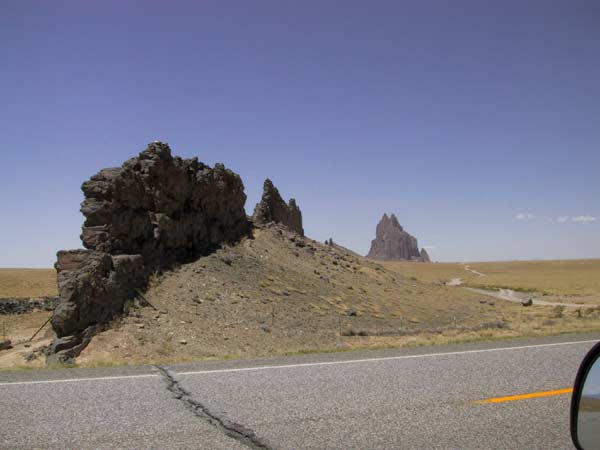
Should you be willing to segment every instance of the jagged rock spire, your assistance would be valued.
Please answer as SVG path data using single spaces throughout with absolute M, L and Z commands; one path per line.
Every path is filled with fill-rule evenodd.
M 253 219 L 254 223 L 259 225 L 271 222 L 279 223 L 285 226 L 289 229 L 303 236 L 304 232 L 302 224 L 302 215 L 300 209 L 297 205 L 295 199 L 291 198 L 287 205 L 271 180 L 267 178 L 264 183 L 261 201 L 256 206 L 253 215 Z

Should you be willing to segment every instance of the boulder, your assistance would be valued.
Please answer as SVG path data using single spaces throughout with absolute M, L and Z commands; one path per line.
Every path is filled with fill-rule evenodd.
M 91 339 L 99 330 L 99 326 L 92 326 L 79 333 L 72 335 L 60 337 L 56 339 L 45 349 L 46 357 L 46 364 L 70 364 L 74 362 L 74 360 L 89 343 Z
M 302 222 L 302 215 L 300 209 L 293 198 L 286 204 L 279 192 L 270 179 L 265 179 L 261 201 L 255 207 L 252 219 L 255 224 L 262 225 L 272 222 L 278 223 L 284 226 L 290 230 L 304 237 L 304 232 Z
M 528 307 L 533 305 L 533 301 L 532 298 L 527 298 L 529 299 L 523 299 L 521 302 L 522 306 Z
M 389 216 L 385 213 L 376 228 L 376 237 L 371 243 L 371 247 L 367 257 L 372 259 L 381 260 L 422 260 L 422 255 L 418 247 L 417 239 L 405 231 L 394 214 Z
M 426 252 L 425 248 L 422 248 L 420 251 L 420 256 L 422 261 L 425 262 L 431 262 L 430 258 L 427 251 Z

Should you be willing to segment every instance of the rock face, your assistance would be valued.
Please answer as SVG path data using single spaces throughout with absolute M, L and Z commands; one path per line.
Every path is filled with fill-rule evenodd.
M 60 301 L 51 320 L 53 328 L 61 340 L 59 345 L 49 347 L 51 352 L 65 352 L 66 357 L 73 357 L 89 342 L 91 329 L 108 321 L 116 314 L 121 313 L 126 300 L 135 296 L 137 289 L 145 287 L 149 276 L 156 268 L 166 266 L 215 249 L 221 244 L 235 242 L 248 232 L 249 225 L 244 208 L 246 197 L 240 177 L 219 163 L 212 168 L 196 160 L 173 157 L 167 143 L 153 142 L 137 156 L 125 162 L 122 167 L 102 170 L 81 185 L 85 198 L 80 209 L 85 217 L 81 238 L 86 249 L 58 251 L 56 265 Z M 64 349 L 70 345 L 77 351 Z
M 427 251 L 424 249 L 426 248 L 422 248 L 420 252 L 420 255 L 423 262 L 431 262 L 430 258 Z
M 58 274 L 58 285 L 60 297 L 60 302 L 56 308 L 51 320 L 53 328 L 59 337 L 76 334 L 84 330 L 89 326 L 105 323 L 116 314 L 122 312 L 124 302 L 129 298 L 135 297 L 136 289 L 145 287 L 149 273 L 141 255 L 112 255 L 102 252 L 89 252 L 86 258 L 79 267 L 68 270 L 61 270 Z
M 372 259 L 387 260 L 413 260 L 422 261 L 422 255 L 418 248 L 417 239 L 405 231 L 398 221 L 394 213 L 389 216 L 385 213 L 376 228 L 376 237 L 371 243 L 371 247 L 367 257 Z
M 246 197 L 241 177 L 219 164 L 212 168 L 195 159 L 183 159 L 171 156 L 171 151 L 167 144 L 155 142 L 137 156 L 125 162 L 121 168 L 104 169 L 81 185 L 85 196 L 81 211 L 86 218 L 82 231 L 82 240 L 85 248 L 115 254 L 142 254 L 146 263 L 167 264 L 212 250 L 224 242 L 234 242 L 247 231 L 247 220 L 244 208 Z
M 270 179 L 266 179 L 263 188 L 263 194 L 260 202 L 256 205 L 253 216 L 253 222 L 259 225 L 275 222 L 281 224 L 304 237 L 304 232 L 302 224 L 302 214 L 294 198 L 290 199 L 287 205 Z

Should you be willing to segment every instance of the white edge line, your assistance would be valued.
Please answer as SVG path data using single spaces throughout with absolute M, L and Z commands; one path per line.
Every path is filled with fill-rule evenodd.
M 596 343 L 600 341 L 596 339 L 592 340 L 576 341 L 545 344 L 539 344 L 524 346 L 507 347 L 449 352 L 444 352 L 424 354 L 395 356 L 352 360 L 332 361 L 309 363 L 305 363 L 282 365 L 262 366 L 243 368 L 221 369 L 201 371 L 175 372 L 178 376 L 197 375 L 201 375 L 215 373 L 239 372 L 252 371 L 306 367 L 323 366 L 371 362 L 380 361 L 387 361 L 433 357 L 455 355 L 471 354 L 489 352 L 526 349 L 544 347 L 590 343 Z
M 98 377 L 80 378 L 69 378 L 65 379 L 45 380 L 27 381 L 15 382 L 6 382 L 0 383 L 0 386 L 24 385 L 41 384 L 65 383 L 69 382 L 92 381 L 116 380 L 136 378 L 155 377 L 159 374 L 139 374 L 137 375 L 115 376 Z
M 537 348 L 594 343 L 598 343 L 597 339 L 592 340 L 574 341 L 544 344 L 538 344 L 523 346 L 504 347 L 484 349 L 411 355 L 406 355 L 385 357 L 350 360 L 332 361 L 279 365 L 273 365 L 252 367 L 196 371 L 178 372 L 174 373 L 179 376 L 200 375 L 223 373 L 247 372 L 254 371 L 261 371 L 275 369 L 285 369 L 307 367 L 312 367 L 360 363 L 409 359 L 424 358 L 482 353 Z M 158 374 L 140 374 L 135 375 L 96 377 L 49 380 L 24 381 L 20 382 L 8 382 L 0 383 L 0 387 L 7 386 L 45 384 L 75 382 L 116 380 L 142 378 L 158 377 Z

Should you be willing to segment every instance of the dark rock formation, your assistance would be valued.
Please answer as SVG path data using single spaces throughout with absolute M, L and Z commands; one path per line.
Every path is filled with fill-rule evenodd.
M 55 310 L 51 320 L 53 328 L 59 337 L 70 335 L 80 332 L 89 326 L 104 323 L 111 319 L 115 314 L 122 312 L 124 301 L 136 295 L 136 290 L 145 287 L 149 273 L 141 255 L 112 255 L 102 252 L 90 252 L 86 258 L 79 267 L 69 270 L 62 270 L 58 275 L 58 284 L 61 301 Z
M 376 228 L 376 237 L 371 243 L 371 247 L 367 257 L 372 259 L 387 260 L 421 260 L 422 256 L 418 248 L 417 239 L 405 231 L 393 213 L 390 217 L 385 213 Z
M 51 318 L 52 325 L 60 340 L 49 347 L 49 354 L 63 354 L 57 359 L 62 361 L 76 356 L 91 338 L 90 329 L 104 323 L 123 311 L 125 301 L 135 296 L 138 289 L 145 287 L 149 275 L 155 270 L 213 250 L 224 243 L 233 243 L 247 233 L 249 225 L 244 208 L 246 197 L 240 177 L 219 163 L 212 168 L 196 160 L 173 157 L 167 144 L 153 142 L 137 156 L 125 162 L 122 167 L 102 170 L 81 186 L 85 197 L 80 210 L 85 217 L 81 238 L 86 249 L 58 251 L 56 264 L 60 302 Z
M 195 159 L 184 159 L 171 157 L 171 151 L 167 144 L 155 142 L 137 156 L 125 162 L 121 168 L 104 169 L 82 185 L 85 199 L 80 210 L 86 218 L 82 232 L 82 241 L 86 248 L 113 254 L 142 254 L 146 263 L 165 265 L 213 250 L 223 243 L 237 241 L 247 230 L 248 225 L 244 207 L 246 197 L 240 176 L 218 163 L 213 169 Z
M 22 314 L 36 310 L 49 311 L 54 311 L 59 302 L 59 297 L 48 296 L 50 297 L 30 298 L 4 298 L 0 299 L 0 315 L 17 314 Z
M 427 251 L 426 252 L 425 248 L 422 248 L 420 252 L 421 260 L 424 262 L 431 262 L 430 258 Z
M 263 194 L 260 202 L 256 205 L 253 216 L 253 220 L 255 224 L 262 225 L 272 222 L 279 223 L 302 236 L 304 236 L 301 211 L 297 205 L 295 199 L 290 199 L 287 205 L 270 179 L 266 179 L 264 183 Z
M 100 331 L 98 325 L 88 327 L 81 332 L 56 339 L 46 348 L 44 352 L 46 355 L 46 364 L 50 365 L 58 363 L 61 364 L 68 364 L 73 362 L 74 358 L 78 356 L 81 352 L 89 343 L 94 335 Z

